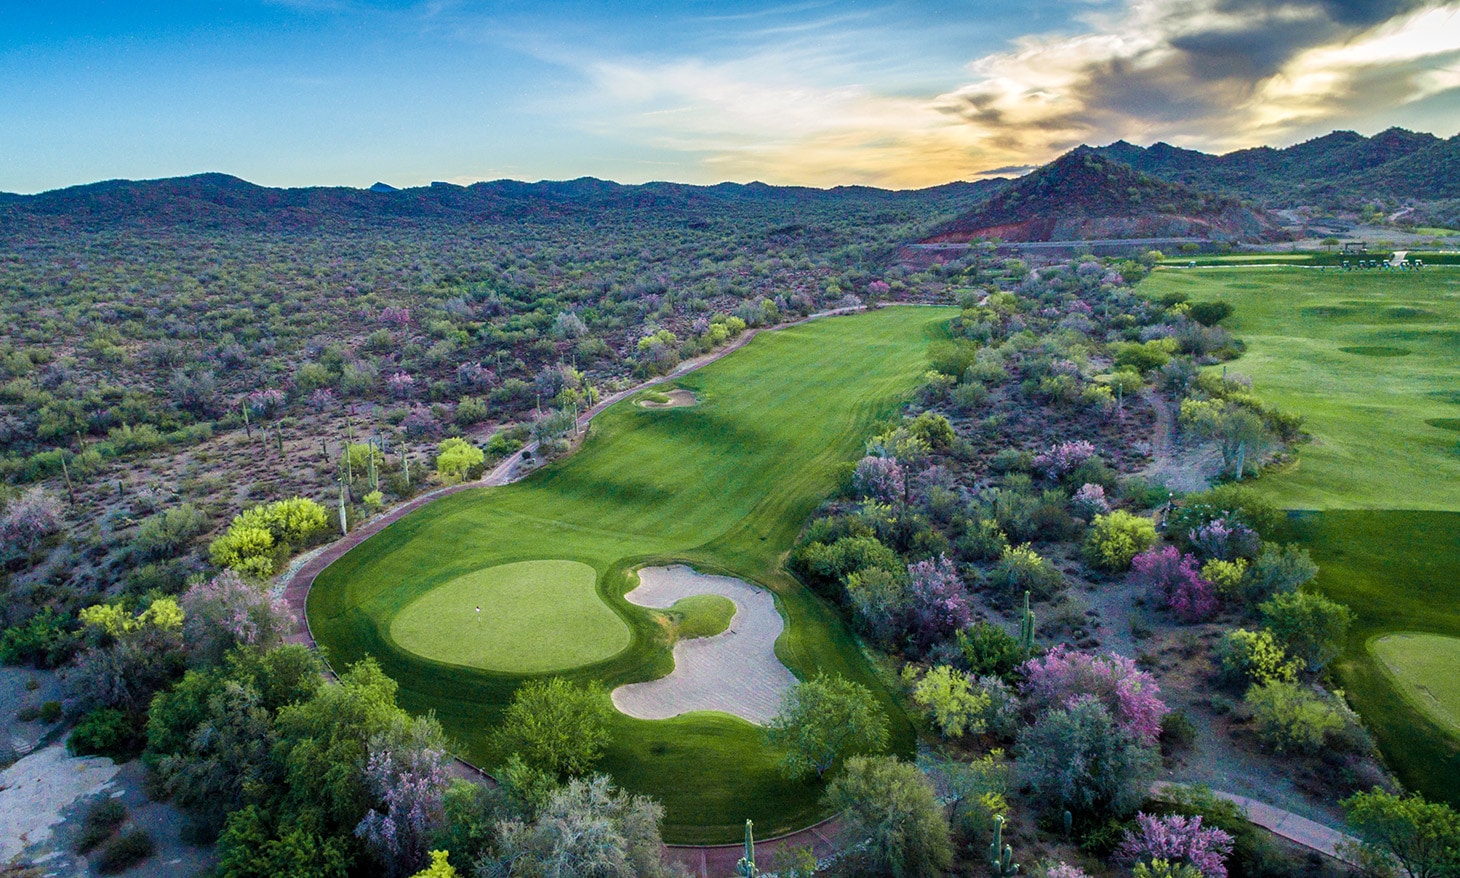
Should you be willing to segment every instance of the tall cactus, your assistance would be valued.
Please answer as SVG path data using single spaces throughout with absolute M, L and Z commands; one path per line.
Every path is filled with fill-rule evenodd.
M 1036 623 L 1036 618 L 1030 607 L 1030 592 L 1026 590 L 1024 597 L 1024 602 L 1020 625 L 1020 642 L 1027 656 L 1033 655 L 1034 647 L 1034 638 Z
M 1019 872 L 1021 866 L 1013 861 L 1012 847 L 1002 842 L 1002 830 L 1006 819 L 1001 815 L 996 815 L 994 819 L 994 831 L 993 840 L 989 848 L 989 864 L 994 874 L 1003 878 L 1011 878 Z
M 737 862 L 736 874 L 745 878 L 757 878 L 762 874 L 755 863 L 755 855 L 753 829 L 753 822 L 747 818 L 745 825 L 745 855 Z

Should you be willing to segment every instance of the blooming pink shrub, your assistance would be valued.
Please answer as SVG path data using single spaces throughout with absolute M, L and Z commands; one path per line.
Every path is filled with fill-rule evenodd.
M 355 835 L 363 840 L 392 876 L 413 875 L 427 864 L 429 849 L 436 834 L 445 824 L 444 802 L 445 791 L 450 779 L 447 769 L 448 757 L 444 752 L 430 747 L 404 748 L 398 751 L 374 745 L 366 768 L 367 783 L 383 807 L 371 809 L 355 828 Z
M 411 323 L 411 312 L 407 307 L 387 306 L 380 311 L 380 323 L 399 328 L 404 328 Z
M 1154 816 L 1139 812 L 1136 817 L 1137 827 L 1127 832 L 1115 855 L 1118 860 L 1131 863 L 1159 858 L 1174 863 L 1185 863 L 1197 869 L 1206 878 L 1227 878 L 1226 861 L 1232 850 L 1233 838 L 1221 829 L 1203 829 L 1201 816 L 1188 817 L 1181 815 Z
M 387 388 L 391 395 L 401 399 L 409 397 L 415 389 L 415 378 L 403 371 L 397 371 L 389 376 L 386 382 Z
M 440 423 L 433 414 L 431 409 L 419 403 L 413 406 L 402 421 L 401 426 L 410 438 L 428 438 L 436 436 L 440 431 Z
M 1260 547 L 1260 537 L 1255 531 L 1239 523 L 1232 522 L 1223 516 L 1191 531 L 1188 536 L 1192 546 L 1208 558 L 1231 560 L 1238 557 L 1251 558 L 1256 556 Z
M 1081 697 L 1094 697 L 1104 704 L 1121 729 L 1151 744 L 1157 742 L 1161 729 L 1161 720 L 1169 710 L 1159 697 L 1159 686 L 1150 674 L 1137 669 L 1130 658 L 1112 653 L 1091 653 L 1074 650 L 1061 644 L 1042 657 L 1025 662 L 1023 692 L 1026 702 L 1039 712 L 1057 708 L 1066 708 Z
M 312 392 L 308 398 L 308 403 L 315 411 L 320 412 L 326 411 L 334 407 L 337 403 L 337 398 L 334 392 L 328 388 L 318 388 Z
M 285 395 L 280 391 L 272 388 L 253 391 L 247 397 L 247 404 L 250 410 L 259 415 L 271 416 L 285 403 Z
M 1095 448 L 1092 443 L 1082 440 L 1077 440 L 1053 445 L 1046 451 L 1036 455 L 1034 462 L 1036 467 L 1044 472 L 1050 479 L 1059 479 L 1095 456 Z
M 1088 878 L 1087 873 L 1077 866 L 1062 861 L 1049 865 L 1044 871 L 1045 878 Z
M 891 290 L 890 284 L 885 281 L 877 280 L 869 283 L 867 288 L 869 293 L 875 296 L 886 296 Z
M 1132 560 L 1130 577 L 1133 581 L 1156 592 L 1170 609 L 1186 622 L 1199 621 L 1208 617 L 1217 609 L 1218 603 L 1213 585 L 1201 577 L 1197 567 L 1198 560 L 1192 555 L 1183 555 L 1174 545 L 1160 548 L 1153 548 L 1136 556 Z
M 973 615 L 966 590 L 952 562 L 944 555 L 935 560 L 924 560 L 908 566 L 909 583 L 908 590 L 911 606 L 912 635 L 925 646 L 947 637 L 969 625 Z
M 281 642 L 294 628 L 293 617 L 284 601 L 264 588 L 247 583 L 234 571 L 229 570 L 212 579 L 197 583 L 181 596 L 179 604 L 184 613 L 183 638 L 187 651 L 209 665 L 221 662 L 224 654 L 235 647 L 249 645 L 267 647 Z
M 62 509 L 59 500 L 39 487 L 30 489 L 18 499 L 11 503 L 0 517 L 0 562 L 7 563 L 13 560 L 27 558 L 39 548 L 43 540 L 60 529 L 62 518 Z
M 1110 506 L 1104 489 L 1101 485 L 1086 483 L 1075 493 L 1072 499 L 1072 504 L 1077 511 L 1091 517 L 1109 512 Z
M 853 475 L 853 487 L 860 495 L 877 499 L 886 502 L 902 499 L 905 495 L 906 486 L 906 475 L 902 467 L 895 458 L 867 456 L 858 463 Z

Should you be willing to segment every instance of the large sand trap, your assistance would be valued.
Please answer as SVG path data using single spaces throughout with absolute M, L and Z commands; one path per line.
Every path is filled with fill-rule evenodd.
M 644 408 L 657 409 L 672 408 L 693 406 L 697 404 L 698 400 L 694 393 L 688 390 L 677 388 L 664 393 L 668 398 L 668 402 L 658 402 L 647 399 L 640 400 L 637 404 Z
M 639 606 L 666 609 L 682 598 L 700 594 L 720 594 L 736 604 L 737 611 L 725 633 L 683 641 L 674 646 L 674 671 L 661 679 L 619 687 L 612 692 L 612 701 L 621 712 L 640 719 L 665 719 L 694 711 L 718 711 L 732 714 L 757 724 L 765 724 L 777 713 L 783 693 L 798 681 L 775 655 L 774 644 L 784 625 L 771 593 L 731 577 L 702 574 L 686 566 L 639 569 L 640 585 L 624 597 Z
M 67 755 L 63 745 L 57 744 L 28 755 L 0 773 L 0 863 L 6 862 L 31 846 L 45 842 L 62 820 L 62 813 L 77 800 L 108 788 L 119 769 L 110 759 L 99 757 L 72 758 Z

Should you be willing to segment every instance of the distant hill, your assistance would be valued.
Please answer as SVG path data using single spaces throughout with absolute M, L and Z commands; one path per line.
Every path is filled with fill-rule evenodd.
M 900 211 L 926 206 L 928 216 L 965 208 L 984 199 L 1003 185 L 1003 181 L 960 182 L 923 190 L 896 191 L 862 187 L 814 188 L 725 183 L 707 187 L 663 182 L 629 186 L 591 178 L 533 183 L 504 180 L 461 186 L 446 184 L 400 189 L 378 185 L 365 189 L 343 187 L 267 188 L 225 174 L 211 173 L 185 177 L 143 181 L 113 180 L 30 195 L 0 194 L 0 230 L 15 230 L 31 224 L 87 229 L 183 226 L 220 229 L 288 229 L 389 224 L 428 224 L 589 217 L 608 210 L 652 212 L 660 219 L 679 217 L 692 224 L 699 214 L 718 215 L 735 206 L 847 205 L 864 211 L 885 209 Z
M 1273 235 L 1275 227 L 1268 218 L 1230 197 L 1200 192 L 1186 185 L 1164 181 L 1090 148 L 1082 147 L 1015 181 L 988 201 L 939 228 L 928 242 L 958 242 L 980 237 L 1024 242 L 1167 237 L 1197 237 L 1224 240 L 1255 240 Z
M 1460 134 L 1447 140 L 1430 134 L 1392 128 L 1368 138 L 1351 131 L 1338 131 L 1286 148 L 1257 147 L 1217 156 L 1160 143 L 1145 148 L 1122 141 L 1095 149 L 1096 153 L 1167 181 L 1255 200 L 1274 207 L 1313 203 L 1348 202 L 1369 197 L 1405 198 L 1431 201 L 1460 198 Z

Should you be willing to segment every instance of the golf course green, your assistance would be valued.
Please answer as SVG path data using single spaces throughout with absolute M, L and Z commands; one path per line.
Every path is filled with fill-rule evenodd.
M 521 562 L 482 569 L 455 579 L 429 591 L 402 609 L 390 622 L 390 638 L 403 649 L 430 660 L 500 672 L 532 674 L 571 669 L 607 659 L 630 645 L 630 628 L 597 596 L 597 572 L 580 562 L 547 560 Z
M 1460 682 L 1452 638 L 1460 635 L 1460 439 L 1451 427 L 1460 415 L 1460 269 L 1433 265 L 1422 272 L 1240 267 L 1162 270 L 1145 280 L 1139 291 L 1154 298 L 1180 291 L 1192 301 L 1224 300 L 1235 309 L 1224 325 L 1246 344 L 1246 352 L 1228 367 L 1253 379 L 1255 392 L 1267 403 L 1302 416 L 1313 441 L 1301 446 L 1295 463 L 1263 475 L 1256 484 L 1277 504 L 1291 510 L 1294 533 L 1320 566 L 1318 587 L 1359 614 L 1344 654 L 1332 665 L 1344 690 L 1376 735 L 1387 760 L 1409 787 L 1460 805 L 1460 730 L 1436 713 L 1433 706 L 1460 704 Z M 1435 672 L 1449 662 L 1450 673 Z
M 911 755 L 914 732 L 837 613 L 787 573 L 782 563 L 809 514 L 835 487 L 877 422 L 895 414 L 927 368 L 927 346 L 942 335 L 955 309 L 900 307 L 820 320 L 759 336 L 736 353 L 676 380 L 699 401 L 693 406 L 650 409 L 625 401 L 600 414 L 580 450 L 510 486 L 463 491 L 432 502 L 357 546 L 318 575 L 306 606 L 312 633 L 337 668 L 370 655 L 400 684 L 400 702 L 413 712 L 434 712 L 467 759 L 488 769 L 499 763 L 492 732 L 517 687 L 537 671 L 522 669 L 539 658 L 558 610 L 564 640 L 589 632 L 590 647 L 552 646 L 553 675 L 613 687 L 662 677 L 673 669 L 672 652 L 654 612 L 623 600 L 636 583 L 633 570 L 648 564 L 687 563 L 704 572 L 735 576 L 771 589 L 787 626 L 775 644 L 778 658 L 799 677 L 825 671 L 856 680 L 876 692 L 893 720 L 893 749 Z M 653 722 L 615 714 L 611 743 L 599 767 L 627 789 L 652 795 L 666 806 L 665 837 L 675 842 L 724 842 L 738 838 L 748 817 L 767 835 L 799 828 L 819 819 L 820 782 L 783 780 L 758 727 L 731 715 L 701 712 Z M 460 600 L 501 593 L 510 612 L 492 607 L 494 635 L 507 643 L 484 645 L 457 629 L 476 623 L 462 613 Z M 553 561 L 552 586 L 539 601 L 502 578 L 504 565 Z M 587 610 L 577 578 L 562 562 L 585 565 L 595 573 L 595 596 L 629 634 L 620 649 L 604 616 Z M 433 632 L 427 622 L 442 611 L 456 621 Z M 570 593 L 566 607 L 547 593 Z M 443 647 L 449 639 L 463 645 L 459 652 Z

